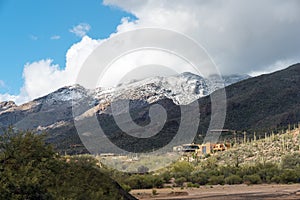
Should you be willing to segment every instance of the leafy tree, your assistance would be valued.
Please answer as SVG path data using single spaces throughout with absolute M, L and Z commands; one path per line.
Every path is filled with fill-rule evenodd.
M 41 199 L 101 199 L 105 200 L 118 199 L 136 199 L 127 193 L 114 181 L 96 165 L 97 161 L 90 156 L 82 156 L 67 158 L 58 156 L 50 145 L 45 144 L 43 134 L 38 135 L 28 131 L 15 131 L 10 127 L 4 134 L 0 136 L 0 199 Z
M 0 136 L 0 161 L 1 165 L 0 170 L 0 197 L 4 199 L 52 199 L 53 197 L 48 191 L 48 189 L 52 183 L 50 179 L 54 176 L 46 166 L 51 164 L 56 155 L 51 146 L 45 145 L 42 139 L 44 135 L 35 135 L 29 131 L 16 133 L 11 127 L 4 134 Z

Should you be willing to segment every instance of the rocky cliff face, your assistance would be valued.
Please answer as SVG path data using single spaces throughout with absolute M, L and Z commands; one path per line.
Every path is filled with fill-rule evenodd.
M 17 105 L 12 101 L 7 101 L 3 102 L 0 102 L 0 112 L 10 109 L 10 108 L 17 107 Z

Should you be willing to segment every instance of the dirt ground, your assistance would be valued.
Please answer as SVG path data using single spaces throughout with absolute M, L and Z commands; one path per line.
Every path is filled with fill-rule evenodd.
M 236 200 L 253 199 L 258 200 L 262 199 L 267 200 L 285 200 L 300 199 L 300 184 L 281 185 L 280 184 L 276 185 L 228 185 L 206 186 L 202 186 L 199 188 L 190 188 L 186 189 L 176 188 L 170 188 L 156 189 L 157 194 L 152 196 L 152 189 L 138 190 L 132 190 L 130 193 L 137 198 L 143 200 L 179 200 L 194 200 L 198 199 L 211 200 L 226 200 L 224 199 Z

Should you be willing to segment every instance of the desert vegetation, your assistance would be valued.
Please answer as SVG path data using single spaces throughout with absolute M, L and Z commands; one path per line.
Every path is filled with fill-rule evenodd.
M 261 139 L 254 138 L 250 139 L 246 138 L 244 142 L 234 144 L 232 148 L 226 151 L 204 156 L 199 160 L 193 162 L 181 161 L 177 161 L 170 166 L 154 173 L 134 174 L 135 175 L 125 174 L 120 175 L 121 172 L 114 172 L 110 175 L 128 188 L 137 189 L 156 187 L 156 188 L 167 187 L 198 187 L 202 185 L 222 185 L 227 184 L 231 185 L 236 184 L 263 184 L 280 183 L 284 184 L 293 183 L 300 183 L 300 151 L 299 147 L 300 141 L 300 129 L 295 127 L 292 131 L 290 127 L 285 131 L 278 134 L 271 133 L 267 134 Z

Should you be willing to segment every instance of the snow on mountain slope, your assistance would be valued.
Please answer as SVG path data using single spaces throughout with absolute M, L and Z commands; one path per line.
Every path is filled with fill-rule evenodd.
M 214 77 L 207 79 L 191 73 L 185 73 L 168 77 L 154 77 L 129 83 L 124 83 L 115 88 L 98 88 L 91 90 L 86 89 L 79 85 L 67 86 L 59 89 L 43 97 L 34 100 L 19 106 L 15 105 L 14 102 L 4 102 L 0 103 L 0 127 L 6 127 L 13 124 L 16 128 L 23 129 L 35 129 L 38 127 L 49 127 L 58 122 L 72 122 L 74 117 L 72 112 L 73 108 L 79 108 L 76 112 L 76 116 L 84 118 L 95 114 L 96 112 L 109 114 L 110 106 L 112 102 L 116 102 L 124 99 L 131 100 L 130 109 L 138 109 L 163 99 L 171 99 L 176 105 L 188 104 L 200 98 L 209 94 L 219 88 L 228 85 L 245 78 L 246 77 L 237 75 L 225 77 L 225 82 L 221 81 Z M 127 112 L 127 110 L 120 105 L 120 112 Z M 82 102 L 88 110 L 84 110 Z
M 193 74 L 189 72 L 186 72 L 181 74 L 173 76 L 167 77 L 157 77 L 149 78 L 131 83 L 125 83 L 120 85 L 113 93 L 114 99 L 141 99 L 145 100 L 150 103 L 154 102 L 164 97 L 168 98 L 173 100 L 175 104 L 182 105 L 189 104 L 197 99 L 210 94 L 214 91 L 239 81 L 240 81 L 250 77 L 246 75 L 233 75 L 224 77 L 222 81 L 216 76 L 211 76 L 206 78 Z
M 112 102 L 121 99 L 141 100 L 140 103 L 145 102 L 152 103 L 164 98 L 172 99 L 174 103 L 178 105 L 183 104 L 188 104 L 199 98 L 207 95 L 220 88 L 248 78 L 248 75 L 239 75 L 225 76 L 223 80 L 218 80 L 217 76 L 212 76 L 207 79 L 189 72 L 186 72 L 181 74 L 168 77 L 154 77 L 128 83 L 124 83 L 115 88 L 97 88 L 93 90 L 88 90 L 79 85 L 68 86 L 61 88 L 56 91 L 45 96 L 34 100 L 23 105 L 17 106 L 12 102 L 5 102 L 1 103 L 0 108 L 1 113 L 12 112 L 16 111 L 16 110 L 29 112 L 31 110 L 37 110 L 41 111 L 51 109 L 53 109 L 53 106 L 57 107 L 61 106 L 68 107 L 72 106 L 72 100 L 75 102 L 87 97 L 91 97 L 88 102 L 92 107 L 97 105 L 100 109 L 107 106 Z

